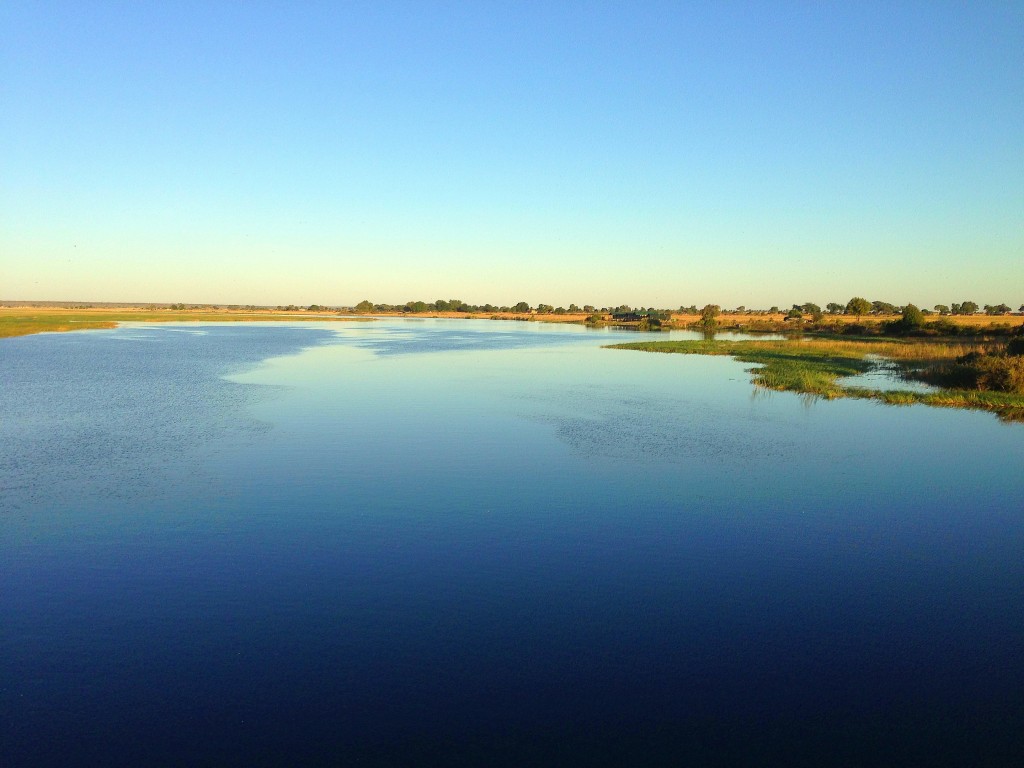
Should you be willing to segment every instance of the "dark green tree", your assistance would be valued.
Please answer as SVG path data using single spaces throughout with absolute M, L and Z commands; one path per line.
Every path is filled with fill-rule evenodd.
M 799 307 L 803 313 L 811 315 L 812 319 L 816 322 L 821 320 L 823 316 L 820 306 L 811 302 L 807 302 Z
M 846 305 L 846 313 L 854 315 L 859 318 L 871 311 L 872 303 L 861 297 L 852 297 Z
M 925 321 L 925 318 L 921 310 L 913 304 L 908 304 L 903 308 L 901 323 L 904 328 L 909 329 L 914 329 L 922 327 Z
M 718 324 L 717 318 L 721 311 L 720 305 L 709 304 L 704 306 L 700 313 L 700 325 L 707 329 L 714 329 Z

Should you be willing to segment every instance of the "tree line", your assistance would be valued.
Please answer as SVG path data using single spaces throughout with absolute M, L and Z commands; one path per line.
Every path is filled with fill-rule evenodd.
M 443 312 L 455 312 L 471 314 L 606 314 L 635 313 L 667 318 L 672 314 L 698 315 L 705 318 L 709 313 L 715 315 L 770 315 L 783 314 L 786 318 L 820 320 L 827 315 L 880 316 L 902 315 L 907 305 L 898 305 L 880 300 L 870 301 L 861 297 L 853 297 L 847 303 L 829 302 L 824 308 L 813 302 L 795 303 L 788 309 L 774 305 L 767 309 L 749 308 L 743 305 L 730 309 L 716 304 L 708 304 L 701 308 L 694 304 L 674 308 L 633 306 L 626 304 L 598 307 L 592 304 L 559 306 L 543 303 L 532 305 L 525 300 L 511 305 L 471 304 L 458 299 L 417 300 L 399 304 L 375 303 L 366 299 L 353 306 L 337 306 L 314 304 L 304 307 L 293 304 L 278 306 L 279 311 L 350 311 L 362 314 L 383 313 L 405 313 L 409 314 Z M 970 300 L 957 303 L 934 305 L 933 309 L 918 309 L 924 315 L 974 315 L 980 313 L 991 316 L 1010 314 L 1014 311 L 1007 303 L 982 305 Z M 185 304 L 171 304 L 170 309 L 186 309 Z M 239 309 L 239 305 L 229 305 L 229 309 Z M 1024 314 L 1024 304 L 1017 311 Z M 259 309 L 250 304 L 246 309 Z
M 524 300 L 512 305 L 494 305 L 489 303 L 480 305 L 466 303 L 459 299 L 438 299 L 432 302 L 420 301 L 410 301 L 400 305 L 374 303 L 368 300 L 361 301 L 350 309 L 358 313 L 421 313 L 444 312 L 482 313 L 541 314 L 591 314 L 599 312 L 605 314 L 636 311 L 648 311 L 644 308 L 635 309 L 625 304 L 612 307 L 597 307 L 591 304 L 579 305 L 572 303 L 567 307 L 541 303 L 532 305 Z M 650 308 L 649 311 L 670 311 Z
M 870 301 L 861 297 L 853 297 L 847 303 L 829 302 L 823 308 L 813 302 L 794 304 L 788 310 L 773 306 L 768 309 L 750 309 L 741 305 L 732 310 L 709 304 L 703 310 L 694 305 L 681 305 L 676 309 L 649 307 L 633 307 L 627 304 L 599 307 L 589 304 L 581 306 L 574 303 L 566 307 L 542 303 L 534 306 L 524 300 L 512 305 L 470 304 L 458 299 L 438 299 L 434 301 L 411 301 L 398 305 L 379 303 L 363 300 L 350 309 L 360 313 L 421 313 L 444 312 L 484 313 L 591 314 L 596 313 L 611 314 L 632 312 L 665 315 L 673 312 L 702 316 L 707 308 L 716 307 L 716 314 L 784 314 L 788 317 L 819 320 L 825 315 L 854 315 L 860 317 L 867 315 L 901 315 L 907 305 L 898 305 L 880 300 Z M 981 306 L 969 300 L 948 305 L 938 304 L 932 309 L 919 309 L 923 314 L 954 315 L 974 315 L 981 311 L 992 316 L 1008 314 L 1014 310 L 1005 303 Z M 319 305 L 311 305 L 310 309 L 327 309 Z M 1024 304 L 1018 311 L 1024 313 Z

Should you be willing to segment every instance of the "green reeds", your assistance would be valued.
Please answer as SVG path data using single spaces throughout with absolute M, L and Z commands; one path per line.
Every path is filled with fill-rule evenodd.
M 939 365 L 983 348 L 978 344 L 957 344 L 893 340 L 868 342 L 825 339 L 798 339 L 775 341 L 738 341 L 706 340 L 628 343 L 612 345 L 608 348 L 684 354 L 725 355 L 760 366 L 750 370 L 755 385 L 775 390 L 790 391 L 829 399 L 847 397 L 872 399 L 891 405 L 925 404 L 938 407 L 951 407 L 990 410 L 1006 421 L 1024 421 L 1024 395 L 1002 392 L 955 389 L 943 389 L 932 392 L 886 391 L 841 386 L 837 379 L 870 371 L 876 365 L 869 356 L 878 356 L 898 363 L 905 373 L 920 365 Z

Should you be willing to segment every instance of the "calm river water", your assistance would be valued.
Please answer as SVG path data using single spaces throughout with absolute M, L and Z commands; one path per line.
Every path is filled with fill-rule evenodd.
M 1005 425 L 985 413 L 881 406 L 867 401 L 812 402 L 792 394 L 754 392 L 743 364 L 726 359 L 600 349 L 638 334 L 531 323 L 393 320 L 370 323 L 151 325 L 0 340 L 0 765 L 134 765 L 1011 765 L 1024 757 L 1024 425 Z

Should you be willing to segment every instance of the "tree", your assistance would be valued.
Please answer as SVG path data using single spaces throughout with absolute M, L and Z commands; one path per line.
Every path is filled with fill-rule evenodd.
M 934 310 L 941 315 L 945 316 L 950 314 L 950 308 L 946 305 L 938 304 L 934 306 Z
M 815 322 L 820 321 L 823 315 L 821 308 L 817 305 L 811 302 L 807 302 L 799 307 L 803 313 L 810 314 Z
M 526 301 L 521 301 L 516 304 L 512 309 L 513 312 L 518 313 L 528 313 L 530 310 L 530 306 Z
M 1009 313 L 1011 310 L 1009 306 L 1004 303 L 997 305 L 985 305 L 984 310 L 987 315 L 1000 315 Z
M 855 315 L 859 318 L 871 311 L 872 307 L 872 304 L 862 297 L 852 297 L 846 305 L 846 313 L 849 314 Z
M 896 306 L 890 303 L 878 300 L 871 302 L 872 306 L 872 311 L 880 315 L 888 315 L 897 314 L 898 311 Z
M 831 302 L 826 305 L 826 309 L 828 313 L 833 315 L 842 313 L 843 309 L 844 309 L 842 305 L 834 302 Z
M 901 322 L 904 328 L 911 329 L 923 327 L 925 320 L 924 316 L 919 308 L 912 304 L 907 304 L 903 310 Z
M 361 313 L 372 313 L 375 308 L 373 303 L 368 300 L 363 300 L 357 304 L 354 308 L 356 312 Z
M 699 322 L 704 328 L 712 328 L 716 327 L 718 323 L 716 318 L 720 314 L 721 310 L 720 305 L 707 304 L 700 312 L 701 319 Z
M 961 304 L 961 313 L 965 315 L 972 315 L 978 312 L 979 308 L 978 304 L 972 301 L 966 301 Z

